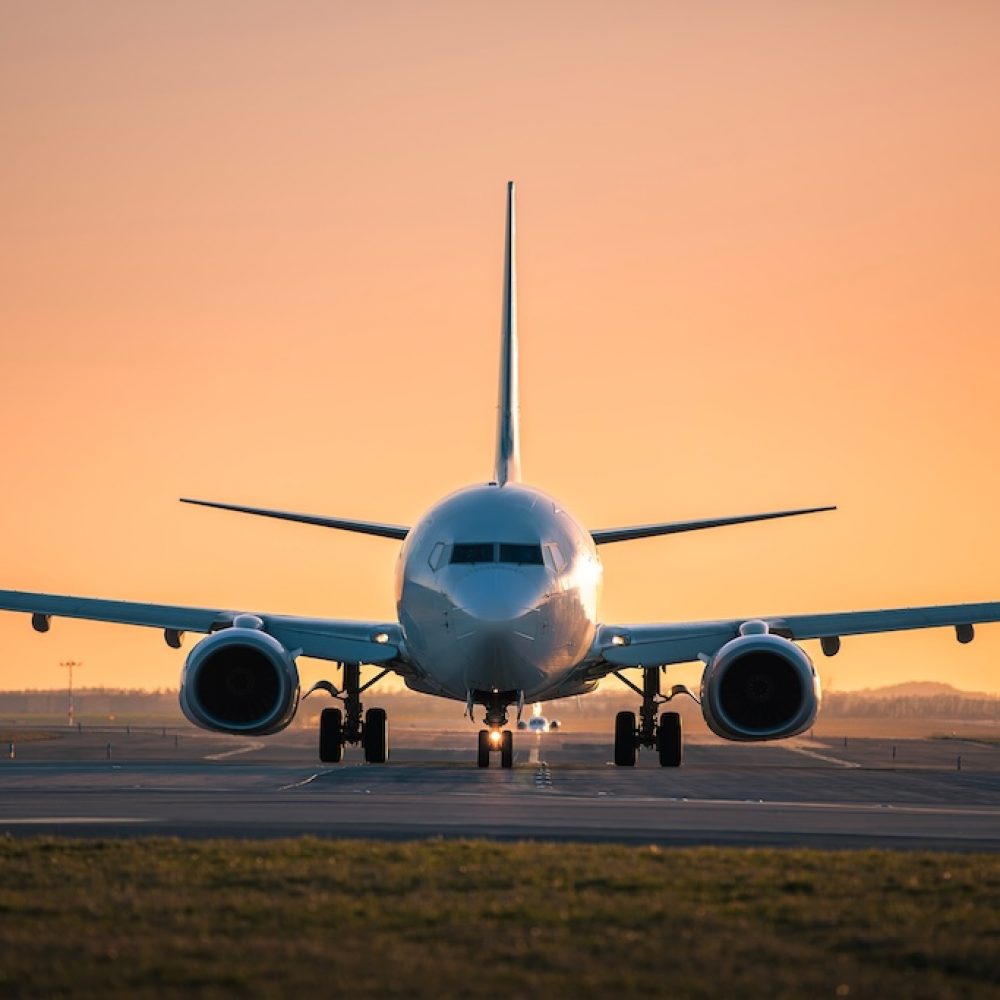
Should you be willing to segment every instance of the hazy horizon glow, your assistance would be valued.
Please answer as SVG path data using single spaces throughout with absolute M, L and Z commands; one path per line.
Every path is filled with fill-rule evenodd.
M 555 494 L 591 528 L 836 502 L 838 513 L 605 547 L 605 621 L 680 620 L 1000 599 L 1000 373 L 999 7 L 988 3 L 668 4 L 359 5 L 241 2 L 8 4 L 0 14 L 4 215 L 0 419 L 6 429 L 0 511 L 4 588 L 342 617 L 391 617 L 395 543 L 179 505 L 181 495 L 412 524 L 443 493 L 491 475 L 505 182 L 518 181 L 522 444 L 525 480 Z M 151 631 L 60 620 L 39 637 L 25 616 L 0 614 L 0 688 L 58 687 L 63 659 L 83 660 L 79 685 L 175 686 L 183 659 Z M 833 661 L 807 643 L 825 680 L 839 690 L 934 678 L 971 690 L 1000 692 L 1000 626 L 981 626 L 972 646 L 958 646 L 951 630 L 849 639 Z M 306 683 L 326 673 L 324 664 L 302 663 Z

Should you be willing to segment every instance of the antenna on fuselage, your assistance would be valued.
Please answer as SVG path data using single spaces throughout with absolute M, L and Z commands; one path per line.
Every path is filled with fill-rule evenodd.
M 520 482 L 519 416 L 518 407 L 518 361 L 515 252 L 515 187 L 513 181 L 508 181 L 507 191 L 500 369 L 498 404 L 497 435 L 494 480 L 501 487 L 507 482 Z

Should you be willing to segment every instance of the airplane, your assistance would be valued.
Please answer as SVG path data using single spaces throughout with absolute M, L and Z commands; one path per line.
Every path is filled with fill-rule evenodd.
M 538 734 L 557 731 L 562 727 L 558 719 L 548 719 L 542 715 L 542 704 L 537 702 L 532 705 L 532 710 L 530 718 L 526 720 L 518 718 L 517 726 L 518 730 L 527 731 Z
M 827 506 L 589 530 L 560 501 L 521 481 L 514 183 L 507 184 L 498 411 L 493 478 L 449 494 L 411 526 L 183 498 L 186 503 L 360 533 L 402 542 L 396 568 L 396 620 L 342 620 L 0 590 L 0 610 L 30 613 L 34 630 L 47 633 L 54 617 L 86 619 L 159 628 L 170 648 L 180 648 L 186 632 L 204 634 L 184 660 L 179 698 L 185 717 L 206 730 L 250 736 L 274 734 L 290 724 L 301 701 L 297 657 L 319 658 L 336 664 L 343 678 L 339 687 L 323 679 L 302 697 L 324 690 L 343 705 L 322 710 L 319 727 L 319 758 L 326 763 L 341 762 L 346 746 L 361 746 L 366 763 L 387 762 L 390 736 L 385 710 L 363 709 L 362 695 L 385 676 L 397 674 L 410 690 L 463 702 L 470 720 L 482 708 L 476 764 L 486 769 L 497 754 L 504 769 L 513 766 L 513 737 L 508 725 L 508 710 L 590 692 L 609 674 L 618 677 L 641 699 L 638 712 L 619 711 L 614 722 L 614 764 L 634 767 L 640 748 L 655 749 L 660 766 L 680 767 L 683 753 L 680 714 L 659 709 L 681 694 L 698 701 L 708 727 L 721 738 L 738 741 L 763 741 L 795 736 L 811 728 L 822 701 L 819 676 L 801 641 L 819 639 L 824 655 L 835 656 L 845 636 L 950 626 L 961 644 L 972 641 L 976 624 L 1000 621 L 1000 602 L 836 613 L 750 616 L 710 621 L 629 624 L 603 623 L 597 613 L 602 571 L 598 548 L 626 541 L 834 510 Z M 703 663 L 699 695 L 678 684 L 662 694 L 661 678 L 672 664 Z M 623 671 L 640 669 L 642 684 L 635 684 Z M 363 682 L 362 665 L 379 671 Z
M 522 720 L 518 720 L 517 727 L 520 730 L 527 731 L 533 733 L 540 733 L 555 732 L 561 728 L 561 723 L 555 719 L 550 720 L 541 715 L 534 715 L 526 721 Z

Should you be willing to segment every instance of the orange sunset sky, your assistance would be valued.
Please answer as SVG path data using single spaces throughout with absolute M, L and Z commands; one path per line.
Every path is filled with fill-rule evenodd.
M 180 506 L 179 495 L 409 523 L 446 491 L 491 475 L 499 325 L 504 182 L 518 181 L 523 465 L 527 481 L 555 493 L 591 528 L 835 502 L 839 513 L 605 547 L 604 620 L 626 623 L 1000 599 L 1000 5 L 990 2 L 583 3 L 58 2 L 0 2 L 0 177 L 2 196 L 0 587 L 337 617 L 393 616 L 394 542 Z M 152 631 L 59 620 L 41 637 L 24 615 L 0 614 L 0 688 L 64 685 L 60 659 L 83 660 L 78 685 L 175 686 L 183 658 Z M 1000 626 L 982 626 L 972 646 L 958 646 L 951 630 L 846 640 L 836 660 L 815 655 L 826 685 L 837 690 L 934 677 L 973 690 L 1000 691 Z M 326 673 L 323 663 L 301 662 L 305 684 Z

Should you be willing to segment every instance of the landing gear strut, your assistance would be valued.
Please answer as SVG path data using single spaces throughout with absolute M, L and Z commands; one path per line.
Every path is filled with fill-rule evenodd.
M 641 688 L 617 671 L 615 675 L 642 698 L 637 724 L 636 713 L 625 711 L 618 713 L 615 721 L 614 764 L 621 767 L 634 767 L 640 747 L 656 748 L 660 765 L 666 767 L 678 767 L 682 765 L 683 751 L 682 724 L 680 714 L 670 711 L 664 712 L 657 717 L 658 706 L 669 701 L 678 694 L 687 694 L 694 697 L 688 689 L 681 686 L 673 687 L 669 695 L 663 696 L 660 691 L 660 672 L 662 668 L 644 668 Z
M 489 768 L 492 753 L 500 752 L 501 768 L 508 769 L 513 767 L 513 735 L 510 730 L 502 729 L 508 722 L 506 707 L 517 700 L 515 692 L 491 692 L 470 692 L 468 713 L 472 719 L 472 705 L 476 703 L 483 704 L 486 709 L 484 721 L 488 728 L 482 729 L 478 732 L 477 755 L 477 764 L 479 768 Z
M 362 685 L 360 665 L 355 663 L 343 663 L 343 691 L 339 690 L 327 681 L 321 681 L 307 693 L 305 697 L 317 690 L 323 690 L 343 702 L 343 708 L 325 708 L 320 716 L 319 739 L 319 757 L 323 763 L 340 763 L 343 759 L 345 745 L 361 745 L 366 763 L 383 764 L 388 761 L 389 741 L 387 713 L 382 709 L 373 708 L 364 713 L 360 695 L 384 677 L 389 671 L 383 671 Z

